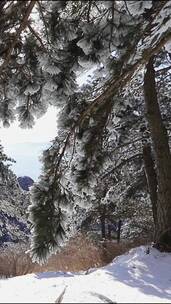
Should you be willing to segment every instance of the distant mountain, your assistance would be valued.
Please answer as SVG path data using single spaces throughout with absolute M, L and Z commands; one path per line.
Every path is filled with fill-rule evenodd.
M 35 181 L 37 180 L 41 172 L 42 163 L 41 163 L 39 158 L 40 158 L 44 149 L 48 148 L 49 144 L 48 142 L 34 143 L 28 142 L 24 142 L 26 143 L 20 143 L 7 145 L 5 146 L 5 150 L 6 154 L 15 160 L 17 162 L 12 164 L 12 169 L 17 176 L 31 176 L 34 180 Z
M 22 176 L 24 177 L 20 177 L 16 178 L 18 179 L 18 182 L 21 188 L 26 191 L 29 191 L 29 188 L 33 185 L 34 181 L 33 179 L 28 176 Z

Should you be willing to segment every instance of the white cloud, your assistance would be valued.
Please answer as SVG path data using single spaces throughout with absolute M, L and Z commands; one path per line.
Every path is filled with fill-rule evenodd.
M 9 128 L 0 128 L 0 140 L 4 148 L 5 153 L 16 160 L 16 163 L 12 165 L 12 169 L 13 169 L 17 176 L 22 176 L 27 175 L 31 177 L 36 181 L 39 176 L 42 164 L 40 163 L 39 158 L 42 152 L 49 144 L 52 139 L 56 136 L 57 132 L 57 122 L 56 124 L 57 109 L 50 107 L 47 112 L 42 118 L 38 119 L 36 123 L 32 129 L 22 129 L 18 126 L 18 122 L 13 123 Z
M 1 127 L 0 132 L 0 139 L 2 143 L 2 145 L 7 146 L 11 144 L 17 143 L 28 142 L 32 143 L 33 142 L 47 142 L 51 140 L 55 137 L 57 133 L 56 120 L 57 111 L 56 109 L 51 107 L 44 116 L 37 120 L 36 124 L 34 125 L 32 129 L 21 129 L 18 122 L 14 122 L 9 128 L 5 128 Z
M 43 150 L 47 148 L 50 144 L 48 142 L 40 143 L 24 143 L 12 144 L 5 147 L 5 153 L 10 157 L 14 159 L 17 162 L 12 164 L 12 169 L 18 177 L 19 176 L 29 176 L 35 180 L 36 181 L 39 175 L 41 170 L 42 164 L 39 160 L 39 158 L 42 154 Z

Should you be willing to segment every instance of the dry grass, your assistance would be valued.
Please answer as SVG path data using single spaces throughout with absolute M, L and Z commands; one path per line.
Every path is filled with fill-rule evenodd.
M 0 276 L 10 277 L 13 276 L 24 275 L 28 273 L 40 272 L 53 271 L 72 271 L 70 272 L 86 271 L 91 268 L 104 266 L 112 261 L 115 257 L 125 253 L 130 249 L 137 246 L 147 243 L 146 241 L 142 240 L 136 240 L 133 242 L 122 242 L 119 244 L 109 241 L 101 242 L 97 244 L 84 235 L 80 235 L 75 238 L 71 240 L 61 253 L 51 256 L 46 264 L 41 266 L 32 262 L 28 254 L 24 253 L 24 249 L 20 249 L 17 253 L 11 251 L 0 253 Z
M 0 256 L 0 277 L 10 277 L 24 275 L 30 273 L 32 273 L 34 270 L 35 265 L 32 263 L 31 259 L 27 253 L 26 255 L 23 249 L 21 249 L 16 252 L 11 250 L 5 251 L 2 252 Z

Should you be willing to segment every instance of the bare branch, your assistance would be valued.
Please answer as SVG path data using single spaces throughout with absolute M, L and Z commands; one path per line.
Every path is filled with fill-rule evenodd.
M 50 44 L 48 32 L 47 27 L 47 25 L 44 15 L 41 4 L 40 5 L 40 1 L 37 1 L 39 8 L 40 13 L 44 24 L 46 34 L 46 38 L 49 45 Z
M 119 164 L 114 167 L 109 171 L 102 176 L 101 179 L 104 179 L 105 178 L 112 173 L 115 173 L 113 172 L 119 169 L 128 162 L 129 162 L 135 159 L 136 158 L 142 158 L 142 153 L 138 153 L 128 158 L 122 160 Z
M 129 145 L 143 140 L 145 137 L 144 136 L 139 138 L 138 138 L 134 140 L 132 140 L 123 144 L 120 145 L 115 148 L 111 151 L 110 152 L 112 153 L 119 149 Z
M 19 29 L 18 29 L 12 42 L 10 47 L 9 48 L 5 59 L 3 63 L 0 67 L 0 73 L 2 72 L 4 68 L 6 68 L 11 58 L 11 55 L 14 48 L 17 43 L 17 41 L 20 36 L 20 35 L 25 28 L 26 28 L 28 24 L 28 20 L 31 13 L 36 2 L 36 0 L 31 0 L 27 8 L 26 14 L 21 22 Z
M 30 24 L 29 23 L 28 27 L 30 31 L 37 39 L 40 43 L 40 44 L 45 52 L 47 52 L 46 48 L 42 41 L 42 40 L 38 34 L 35 30 L 35 28 L 34 30 Z
M 92 0 L 89 0 L 87 14 L 87 20 L 88 24 L 90 21 L 90 12 L 91 10 Z
M 169 67 L 165 67 L 155 71 L 156 74 L 162 74 L 170 70 L 171 68 L 171 66 L 167 66 Z

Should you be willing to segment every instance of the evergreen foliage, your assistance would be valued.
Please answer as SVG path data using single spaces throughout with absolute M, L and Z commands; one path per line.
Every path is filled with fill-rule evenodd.
M 24 1 L 21 6 L 19 1 L 1 1 L 0 34 L 1 55 L 0 66 L 1 75 L 0 84 L 0 118 L 4 126 L 8 126 L 17 116 L 21 127 L 32 127 L 36 119 L 45 113 L 49 105 L 53 105 L 60 109 L 58 124 L 58 133 L 51 146 L 43 154 L 42 160 L 43 164 L 42 174 L 32 190 L 32 204 L 30 208 L 30 218 L 33 228 L 31 254 L 40 261 L 44 261 L 50 253 L 62 246 L 64 240 L 71 236 L 85 218 L 88 211 L 99 204 L 108 204 L 112 202 L 115 206 L 115 215 L 127 223 L 131 223 L 135 226 L 139 225 L 136 234 L 153 226 L 149 195 L 147 191 L 143 161 L 142 150 L 145 143 L 151 143 L 149 127 L 146 122 L 144 103 L 143 85 L 144 67 L 153 55 L 156 55 L 155 68 L 159 71 L 156 78 L 163 117 L 168 130 L 170 128 L 169 115 L 170 99 L 169 95 L 170 67 L 170 30 L 171 22 L 170 17 L 171 1 L 87 1 Z M 84 73 L 93 66 L 95 71 L 89 84 L 80 87 L 78 83 L 79 75 Z M 142 210 L 140 222 L 140 213 L 137 213 L 137 207 Z

